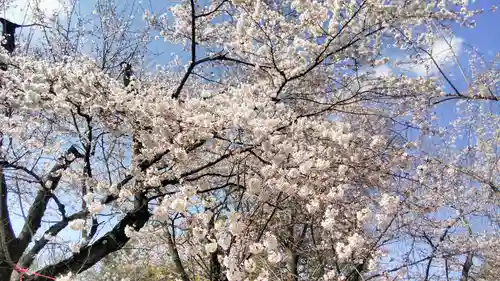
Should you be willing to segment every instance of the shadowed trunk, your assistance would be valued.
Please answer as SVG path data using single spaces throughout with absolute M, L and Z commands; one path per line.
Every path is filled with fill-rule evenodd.
M 469 279 L 470 268 L 472 267 L 473 263 L 473 257 L 472 253 L 468 253 L 468 254 L 465 261 L 463 265 L 461 279 L 460 277 L 460 281 L 468 281 Z
M 182 281 L 189 281 L 189 278 L 183 267 L 181 260 L 176 247 L 173 240 L 172 235 L 171 235 L 169 230 L 167 228 L 166 232 L 167 240 L 167 244 L 168 250 L 172 258 L 174 265 L 176 273 L 179 275 Z

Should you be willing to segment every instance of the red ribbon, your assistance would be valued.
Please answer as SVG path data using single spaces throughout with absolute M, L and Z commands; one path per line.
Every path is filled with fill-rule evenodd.
M 23 277 L 25 274 L 30 275 L 41 277 L 51 280 L 56 281 L 56 278 L 48 276 L 43 275 L 36 272 L 30 273 L 29 274 L 29 270 L 27 268 L 23 268 L 17 265 L 16 264 L 14 268 L 18 273 L 19 271 L 20 276 L 19 281 L 23 281 Z

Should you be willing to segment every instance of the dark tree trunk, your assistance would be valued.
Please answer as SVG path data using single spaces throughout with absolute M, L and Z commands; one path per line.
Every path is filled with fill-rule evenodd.
M 5 257 L 1 256 L 3 257 L 0 257 L 0 281 L 9 281 L 13 273 L 12 266 L 5 261 Z

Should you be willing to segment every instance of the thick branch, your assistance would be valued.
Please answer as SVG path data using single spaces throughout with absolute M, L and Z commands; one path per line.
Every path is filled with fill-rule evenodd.
M 169 229 L 167 228 L 165 232 L 166 232 L 167 244 L 168 250 L 172 258 L 172 260 L 174 264 L 176 273 L 180 275 L 182 281 L 188 281 L 190 280 L 186 272 L 185 271 L 183 266 L 179 255 L 178 252 L 171 235 Z
M 20 170 L 24 172 L 32 177 L 39 183 L 43 186 L 43 182 L 41 178 L 35 173 L 31 170 L 30 170 L 25 167 L 19 165 L 13 164 L 15 163 L 10 163 L 6 161 L 0 161 L 0 165 L 2 165 L 7 168 L 11 168 L 16 170 Z
M 0 223 L 1 221 L 0 230 L 0 261 L 3 261 L 11 259 L 10 254 L 12 252 L 11 247 L 11 242 L 15 239 L 15 235 L 12 226 L 9 214 L 7 200 L 8 200 L 7 196 L 8 192 L 4 173 L 2 165 L 0 168 Z
M 46 182 L 51 181 L 50 190 L 45 189 L 43 188 L 38 191 L 33 203 L 29 210 L 25 223 L 18 237 L 18 249 L 16 250 L 17 260 L 24 251 L 25 251 L 31 241 L 33 236 L 41 225 L 41 221 L 44 215 L 48 202 L 52 196 L 51 193 L 57 186 L 61 178 L 61 171 L 69 167 L 72 162 L 77 158 L 83 157 L 72 145 L 65 154 L 59 158 L 57 162 L 51 170 L 45 180 Z
M 29 268 L 32 264 L 36 256 L 46 245 L 50 240 L 46 239 L 46 235 L 55 236 L 67 226 L 70 221 L 77 219 L 83 219 L 89 214 L 88 211 L 81 211 L 70 216 L 51 226 L 44 234 L 40 239 L 36 241 L 34 245 L 26 254 L 22 256 L 19 262 L 19 265 L 24 268 Z
M 47 266 L 38 272 L 39 274 L 49 276 L 57 276 L 67 274 L 68 272 L 77 273 L 83 272 L 94 265 L 107 255 L 119 250 L 131 239 L 125 235 L 125 228 L 128 226 L 132 227 L 138 232 L 146 223 L 149 219 L 150 215 L 147 208 L 147 204 L 143 204 L 140 208 L 129 213 L 110 231 L 91 245 L 82 248 L 79 253 L 75 254 L 71 257 L 52 265 Z M 26 281 L 45 281 L 43 277 L 32 276 L 29 278 L 25 278 Z
M 25 223 L 18 237 L 18 243 L 19 247 L 18 251 L 23 252 L 31 242 L 32 238 L 38 229 L 41 225 L 41 221 L 43 217 L 48 203 L 51 197 L 51 193 L 46 190 L 39 190 L 36 196 L 32 205 L 29 210 Z
M 460 277 L 460 281 L 467 281 L 469 280 L 469 276 L 470 268 L 472 267 L 473 263 L 473 257 L 472 253 L 468 253 L 465 261 L 463 265 L 461 279 Z
M 221 61 L 228 61 L 237 63 L 249 66 L 255 67 L 255 64 L 254 64 L 247 62 L 234 58 L 227 57 L 227 54 L 218 54 L 218 55 L 210 57 L 206 57 L 197 61 L 193 61 L 190 63 L 186 72 L 182 78 L 179 85 L 176 89 L 172 95 L 172 98 L 177 99 L 179 96 L 190 75 L 191 75 L 193 71 L 197 65 L 202 64 L 206 62 Z M 265 66 L 261 66 L 260 67 L 265 68 L 269 68 L 271 67 Z
M 195 67 L 197 63 L 196 60 L 196 20 L 195 7 L 194 0 L 190 0 L 191 10 L 191 61 L 186 72 L 181 80 L 180 84 L 172 95 L 172 99 L 177 99 L 179 96 L 181 91 Z

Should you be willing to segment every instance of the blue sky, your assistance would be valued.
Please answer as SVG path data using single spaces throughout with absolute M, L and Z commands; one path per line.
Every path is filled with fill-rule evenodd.
M 456 32 L 457 36 L 464 38 L 466 42 L 470 42 L 477 47 L 483 52 L 489 56 L 491 56 L 500 51 L 500 10 L 494 13 L 489 12 L 477 18 L 477 29 L 458 29 Z M 500 1 L 496 0 L 478 0 L 471 6 L 485 9 L 486 10 L 490 10 L 492 5 L 500 6 Z
M 475 29 L 459 28 L 455 29 L 456 37 L 451 42 L 457 54 L 462 54 L 467 43 L 478 48 L 486 57 L 491 58 L 499 51 L 500 39 L 500 11 L 495 13 L 487 12 L 483 15 L 477 18 L 477 26 Z M 33 23 L 31 13 L 34 0 L 14 0 L 15 7 L 5 11 L 0 5 L 0 14 L 1 16 L 19 23 Z M 141 18 L 144 10 L 146 9 L 160 14 L 166 12 L 169 5 L 177 4 L 182 1 L 147 0 L 145 1 L 123 0 L 125 1 L 117 1 L 123 5 L 134 3 L 135 11 L 135 16 L 139 24 L 143 24 Z M 158 62 L 166 63 L 171 59 L 170 54 L 175 52 L 183 57 L 187 54 L 182 52 L 182 46 L 177 46 L 167 43 L 162 40 L 159 40 L 149 45 L 156 51 L 160 51 L 164 54 L 156 58 Z M 40 2 L 43 12 L 47 14 L 59 13 L 62 9 L 61 3 L 68 0 L 35 0 Z M 500 1 L 496 0 L 475 0 L 470 2 L 471 8 L 481 8 L 488 12 L 494 4 L 500 5 Z M 93 4 L 97 1 L 93 0 L 80 1 L 79 8 L 83 15 L 93 10 Z M 442 58 L 449 48 L 444 42 L 438 42 L 433 50 L 443 53 Z M 386 66 L 378 68 L 379 71 L 387 73 L 392 70 Z M 423 74 L 423 70 L 416 66 L 413 70 L 418 75 Z M 22 28 L 21 33 L 26 34 L 28 30 Z M 30 28 L 29 31 L 36 30 Z M 456 81 L 459 83 L 464 81 Z M 40 32 L 35 31 L 35 34 Z

